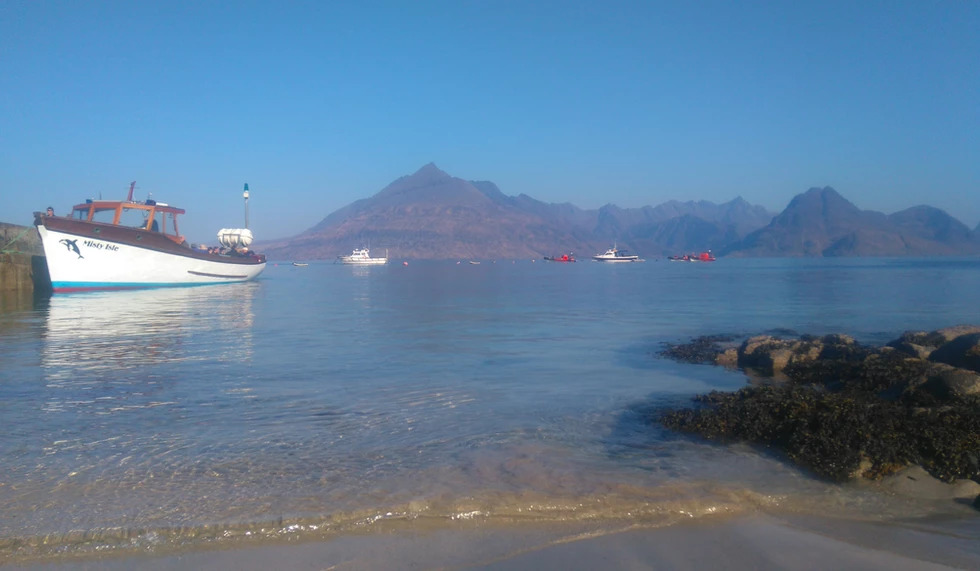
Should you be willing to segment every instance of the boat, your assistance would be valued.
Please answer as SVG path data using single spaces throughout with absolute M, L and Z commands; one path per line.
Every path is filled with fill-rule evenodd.
M 712 262 L 717 259 L 712 254 L 710 250 L 708 250 L 696 255 L 694 254 L 686 254 L 682 256 L 668 256 L 668 260 L 674 262 Z
M 604 253 L 593 256 L 592 259 L 596 261 L 617 263 L 624 262 L 637 262 L 644 261 L 636 255 L 631 255 L 627 254 L 626 250 L 620 250 L 614 245 L 613 247 L 605 251 Z
M 306 267 L 310 264 L 307 263 L 297 262 L 292 262 L 292 265 L 298 267 Z
M 219 284 L 249 281 L 258 276 L 266 266 L 266 256 L 248 250 L 253 238 L 248 226 L 248 184 L 244 192 L 246 210 L 245 229 L 221 229 L 218 233 L 219 246 L 211 248 L 190 246 L 178 230 L 178 218 L 185 210 L 149 198 L 141 202 L 133 200 L 134 181 L 125 200 L 88 200 L 72 207 L 70 215 L 64 216 L 34 212 L 34 223 L 39 233 L 54 293 Z
M 338 261 L 344 264 L 361 265 L 383 265 L 388 263 L 388 254 L 386 249 L 386 256 L 382 258 L 371 258 L 369 248 L 360 248 L 352 250 L 352 254 L 345 256 L 339 256 Z
M 566 254 L 559 256 L 552 256 L 554 257 L 545 256 L 544 260 L 548 261 L 568 263 L 571 262 L 576 262 L 572 253 L 568 253 L 570 254 Z

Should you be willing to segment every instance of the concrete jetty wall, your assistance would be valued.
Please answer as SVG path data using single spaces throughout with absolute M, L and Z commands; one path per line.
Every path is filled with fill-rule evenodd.
M 41 292 L 50 291 L 51 285 L 39 236 L 34 226 L 23 226 L 0 222 L 0 292 Z

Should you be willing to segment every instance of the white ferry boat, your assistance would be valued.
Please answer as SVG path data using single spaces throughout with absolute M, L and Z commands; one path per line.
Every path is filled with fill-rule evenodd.
M 381 258 L 376 257 L 372 258 L 370 255 L 368 248 L 361 248 L 359 249 L 354 249 L 350 255 L 338 257 L 338 261 L 345 264 L 360 265 L 383 265 L 388 263 L 388 254 L 387 249 L 385 257 Z
M 615 245 L 601 254 L 594 255 L 592 259 L 596 261 L 605 262 L 612 262 L 616 263 L 621 262 L 639 262 L 644 261 L 636 255 L 628 255 L 625 250 L 619 250 Z

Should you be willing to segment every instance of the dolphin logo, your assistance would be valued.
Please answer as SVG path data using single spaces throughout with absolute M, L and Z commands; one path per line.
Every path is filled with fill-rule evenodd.
M 78 239 L 74 240 L 63 239 L 58 242 L 65 245 L 68 250 L 77 254 L 79 259 L 85 258 L 81 254 L 79 249 L 76 243 Z

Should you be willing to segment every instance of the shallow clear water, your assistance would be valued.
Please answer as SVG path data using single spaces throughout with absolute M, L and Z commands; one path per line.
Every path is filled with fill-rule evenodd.
M 424 262 L 378 267 L 271 264 L 258 281 L 241 285 L 56 296 L 0 312 L 0 559 L 121 549 L 191 546 L 245 535 L 338 534 L 384 521 L 428 519 L 449 526 L 460 520 L 647 521 L 765 508 L 879 517 L 908 517 L 968 510 L 952 504 L 896 499 L 866 486 L 830 486 L 749 447 L 719 447 L 670 433 L 641 420 L 651 408 L 682 405 L 695 393 L 743 386 L 744 376 L 717 368 L 673 363 L 656 355 L 662 344 L 715 333 L 755 334 L 780 329 L 813 334 L 843 332 L 869 343 L 882 343 L 904 332 L 980 322 L 980 259 L 720 260 L 714 263 L 558 264 L 526 261 L 468 264 Z

